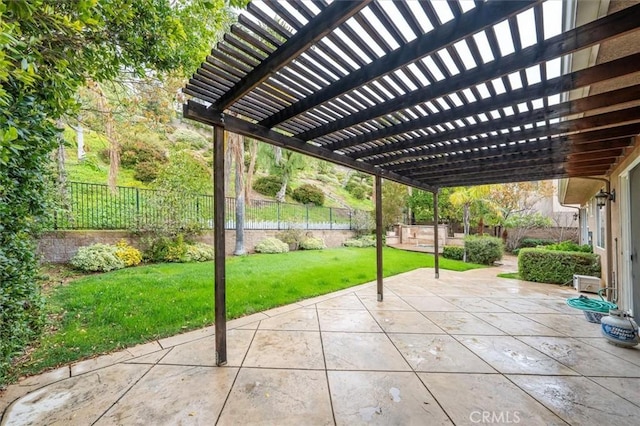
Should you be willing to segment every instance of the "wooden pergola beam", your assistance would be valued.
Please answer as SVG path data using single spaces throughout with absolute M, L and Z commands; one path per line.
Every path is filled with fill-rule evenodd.
M 480 99 L 473 103 L 463 105 L 459 107 L 408 121 L 392 126 L 388 126 L 378 130 L 343 139 L 338 142 L 324 145 L 327 149 L 340 150 L 356 146 L 370 142 L 422 129 L 442 123 L 458 120 L 488 111 L 504 108 L 535 99 L 558 94 L 610 79 L 626 75 L 632 73 L 634 69 L 631 65 L 640 62 L 640 53 L 590 68 L 550 80 L 485 99 Z M 627 102 L 640 98 L 640 84 L 578 99 L 551 106 L 544 107 L 526 113 L 527 115 L 548 118 L 560 117 L 566 114 L 576 114 Z M 299 137 L 306 138 L 306 134 L 302 133 Z
M 414 179 L 418 180 L 427 179 L 436 179 L 444 175 L 451 174 L 456 176 L 471 175 L 478 175 L 487 171 L 500 170 L 500 172 L 511 171 L 520 171 L 529 168 L 534 168 L 540 166 L 552 165 L 556 166 L 562 164 L 566 158 L 566 154 L 562 153 L 555 153 L 544 151 L 524 156 L 513 155 L 511 159 L 505 158 L 497 160 L 480 161 L 464 165 L 453 165 L 450 167 L 437 167 L 424 171 L 408 174 Z
M 193 101 L 188 101 L 183 107 L 183 117 L 214 126 L 223 126 L 229 131 L 257 139 L 264 142 L 317 158 L 333 162 L 368 174 L 377 175 L 389 180 L 429 191 L 434 190 L 431 186 L 422 182 L 418 182 L 393 172 L 378 168 L 366 163 L 356 161 L 348 157 L 328 151 L 323 148 L 263 127 L 258 124 L 249 122 L 242 119 L 211 110 L 205 106 Z
M 301 135 L 304 139 L 309 140 L 338 131 L 375 118 L 384 116 L 411 106 L 419 105 L 427 100 L 431 100 L 454 92 L 459 88 L 471 87 L 512 73 L 602 42 L 608 39 L 622 35 L 637 28 L 640 21 L 640 4 L 638 4 L 566 32 L 512 54 L 505 57 L 499 57 L 491 62 L 414 91 L 405 95 L 396 97 L 393 102 L 384 102 L 348 116 L 340 120 L 334 121 Z
M 461 179 L 454 176 L 431 180 L 430 182 L 441 188 L 446 187 L 475 186 L 479 185 L 500 183 L 504 182 L 503 175 L 494 172 Z M 519 182 L 545 180 L 552 179 L 565 178 L 569 176 L 568 173 L 560 168 L 552 168 L 542 168 L 537 170 L 514 174 L 510 182 Z
M 374 151 L 376 155 L 385 154 L 382 156 L 373 158 L 366 162 L 371 164 L 383 166 L 411 159 L 419 159 L 427 156 L 490 146 L 509 143 L 578 131 L 588 131 L 596 128 L 608 126 L 617 126 L 621 124 L 640 120 L 640 106 L 632 107 L 576 119 L 563 121 L 549 126 L 543 126 L 525 130 L 467 140 L 449 144 L 440 144 L 456 138 L 468 137 L 487 132 L 488 126 L 469 126 L 461 129 L 416 139 L 395 143 L 390 143 L 384 146 L 368 149 L 365 154 L 360 153 L 356 158 L 367 158 Z M 507 127 L 517 127 L 528 123 L 522 123 Z M 466 134 L 463 130 L 469 130 Z
M 263 127 L 271 128 L 287 120 L 352 90 L 366 83 L 391 72 L 411 62 L 435 52 L 493 24 L 497 23 L 504 18 L 515 14 L 530 7 L 541 0 L 515 1 L 494 1 L 481 4 L 474 9 L 456 19 L 438 27 L 429 33 L 422 34 L 416 39 L 344 77 L 338 81 L 305 98 L 260 122 Z
M 307 25 L 303 30 L 296 33 L 245 76 L 238 81 L 233 87 L 210 106 L 211 110 L 223 111 L 259 85 L 302 53 L 308 50 L 312 45 L 346 21 L 369 4 L 373 0 L 362 0 L 360 1 L 337 1 L 332 3 L 319 13 L 314 20 Z
M 566 137 L 561 137 L 550 139 L 526 142 L 512 145 L 500 146 L 495 146 L 469 151 L 457 152 L 450 154 L 429 158 L 423 158 L 417 161 L 411 161 L 404 163 L 394 164 L 387 167 L 390 170 L 398 172 L 405 170 L 413 171 L 414 172 L 432 168 L 439 165 L 447 165 L 492 159 L 516 154 L 525 155 L 545 150 L 555 150 L 564 149 L 568 151 L 569 145 Z

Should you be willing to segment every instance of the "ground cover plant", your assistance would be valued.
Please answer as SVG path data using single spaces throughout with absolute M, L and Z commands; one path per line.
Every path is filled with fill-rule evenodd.
M 162 337 L 213 324 L 213 263 L 207 262 L 195 264 L 163 263 L 118 270 L 109 273 L 89 275 L 53 289 L 48 298 L 47 311 L 51 320 L 50 330 L 22 367 L 20 373 L 35 373 L 51 367 Z M 332 249 L 237 257 L 227 259 L 227 314 L 230 319 L 375 280 L 375 248 L 340 248 Z M 384 275 L 388 276 L 423 267 L 434 267 L 433 255 L 384 248 Z M 442 259 L 440 263 L 441 268 L 462 271 L 483 266 Z

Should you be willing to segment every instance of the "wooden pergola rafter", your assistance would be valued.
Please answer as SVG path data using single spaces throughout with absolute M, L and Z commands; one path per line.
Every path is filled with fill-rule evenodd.
M 193 97 L 184 106 L 184 116 L 214 126 L 216 157 L 220 156 L 222 128 L 332 162 L 437 194 L 438 188 L 530 180 L 605 175 L 640 132 L 640 49 L 630 49 L 603 63 L 591 63 L 583 69 L 571 69 L 572 57 L 602 43 L 637 32 L 640 26 L 640 3 L 574 28 L 549 29 L 554 19 L 550 0 L 465 2 L 452 1 L 386 2 L 381 0 L 312 2 L 266 0 L 251 3 L 189 81 L 183 92 Z M 224 273 L 224 264 L 216 260 L 216 295 Z M 588 94 L 592 86 L 609 88 Z M 216 252 L 224 254 L 223 244 Z

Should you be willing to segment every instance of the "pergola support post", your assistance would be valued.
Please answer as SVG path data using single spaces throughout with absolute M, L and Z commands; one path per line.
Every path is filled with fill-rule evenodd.
M 226 325 L 226 282 L 225 259 L 225 204 L 224 173 L 225 166 L 224 155 L 224 127 L 217 125 L 213 125 L 214 159 L 214 262 L 214 291 L 215 313 L 215 337 L 216 365 L 221 366 L 227 364 Z
M 439 225 L 438 202 L 438 195 L 439 191 L 437 190 L 433 192 L 434 214 L 434 258 L 435 278 L 439 280 Z
M 383 301 L 383 255 L 382 246 L 383 242 L 382 207 L 382 193 L 381 189 L 382 181 L 380 175 L 375 175 L 375 200 L 376 204 L 375 208 L 376 216 L 376 251 L 377 273 L 377 299 L 379 302 Z

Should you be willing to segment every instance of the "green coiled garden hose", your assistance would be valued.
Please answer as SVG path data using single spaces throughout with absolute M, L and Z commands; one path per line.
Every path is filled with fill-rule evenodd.
M 611 302 L 605 300 L 602 296 L 601 292 L 606 289 L 601 289 L 598 293 L 601 300 L 593 299 L 581 295 L 577 298 L 571 298 L 566 301 L 567 305 L 574 308 L 584 311 L 598 312 L 608 314 L 610 309 L 617 309 L 617 305 Z

